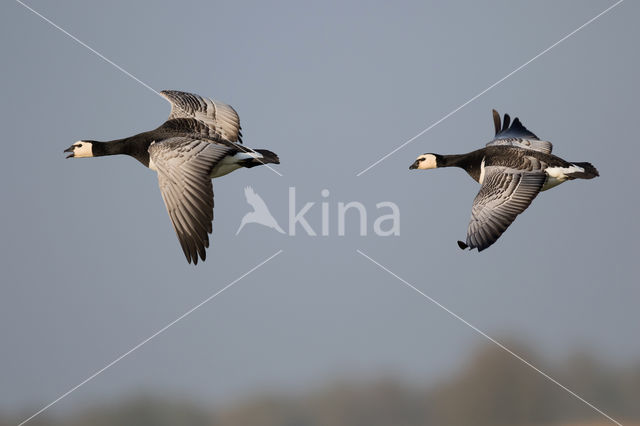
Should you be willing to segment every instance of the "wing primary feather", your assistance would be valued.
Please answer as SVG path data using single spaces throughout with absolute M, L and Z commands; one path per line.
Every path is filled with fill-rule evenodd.
M 531 172 L 520 173 L 507 170 L 497 167 L 488 167 L 483 183 L 474 201 L 470 222 L 468 227 L 466 245 L 471 249 L 476 248 L 481 251 L 492 245 L 506 230 L 519 214 L 527 208 L 540 191 L 546 179 L 546 175 L 540 172 L 530 173 Z
M 492 110 L 494 123 L 495 133 L 496 137 L 501 130 L 501 121 L 500 114 L 494 109 Z
M 502 131 L 506 131 L 509 127 L 510 123 L 510 118 L 509 114 L 504 114 L 504 119 L 503 124 Z
M 176 137 L 150 146 L 149 153 L 157 167 L 159 184 L 164 201 L 175 231 L 188 262 L 197 264 L 199 259 L 206 260 L 206 250 L 209 246 L 209 235 L 212 231 L 213 209 L 213 189 L 210 173 L 213 167 L 226 156 L 235 151 L 230 146 L 209 141 L 193 139 L 186 137 Z
M 240 120 L 238 115 L 234 108 L 229 105 L 191 93 L 169 90 L 159 92 L 171 103 L 172 107 L 168 120 L 161 126 L 167 129 L 187 129 L 205 136 L 219 138 L 231 142 L 241 143 Z

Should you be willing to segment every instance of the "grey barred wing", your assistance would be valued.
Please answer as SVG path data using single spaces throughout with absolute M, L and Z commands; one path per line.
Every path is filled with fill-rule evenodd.
M 546 179 L 546 175 L 542 172 L 520 172 L 516 170 L 502 167 L 487 167 L 485 171 L 485 177 L 481 188 L 474 200 L 470 221 L 467 232 L 466 245 L 471 249 L 476 248 L 481 251 L 492 245 L 505 231 L 520 213 L 528 207 L 540 191 Z
M 171 103 L 172 108 L 168 120 L 162 127 L 198 133 L 211 137 L 223 139 L 227 141 L 242 143 L 242 136 L 239 116 L 233 107 L 224 103 L 190 93 L 170 90 L 166 90 L 159 93 Z
M 213 211 L 214 205 L 212 182 L 210 174 L 214 166 L 230 152 L 231 148 L 224 145 L 181 137 L 175 137 L 160 143 L 154 143 L 149 148 L 150 158 L 157 171 L 160 190 L 173 226 L 188 262 L 197 264 L 199 258 L 206 260 L 206 249 L 209 245 L 208 235 L 212 232 Z
M 500 114 L 495 110 L 493 110 L 493 115 L 495 131 L 495 138 L 485 146 L 512 146 L 539 151 L 550 155 L 553 147 L 551 142 L 540 140 L 535 134 L 530 131 L 522 124 L 518 118 L 515 118 L 512 124 L 509 114 L 504 114 L 504 120 L 501 124 Z

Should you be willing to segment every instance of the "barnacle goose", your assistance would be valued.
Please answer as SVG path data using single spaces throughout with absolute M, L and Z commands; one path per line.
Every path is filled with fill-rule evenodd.
M 567 180 L 580 179 L 590 179 L 599 176 L 597 169 L 589 162 L 568 162 L 551 154 L 552 146 L 550 142 L 541 140 L 534 134 L 524 127 L 517 117 L 510 126 L 510 116 L 505 113 L 502 125 L 499 113 L 493 109 L 495 138 L 483 148 L 466 154 L 456 155 L 443 155 L 428 153 L 419 156 L 409 168 L 422 170 L 445 167 L 461 167 L 475 180 L 482 185 L 474 201 L 467 233 L 466 242 L 458 241 L 460 249 L 477 248 L 479 252 L 492 245 L 515 219 L 521 213 L 529 206 L 538 193 L 554 187 Z
M 240 122 L 236 112 L 231 106 L 193 94 L 177 91 L 161 91 L 162 95 L 171 103 L 172 108 L 168 119 L 158 128 L 129 137 L 106 142 L 80 140 L 64 151 L 70 153 L 67 158 L 93 157 L 120 154 L 132 156 L 145 166 L 157 172 L 161 192 L 173 226 L 188 262 L 197 264 L 199 259 L 206 260 L 206 249 L 209 245 L 208 234 L 212 233 L 213 209 L 214 205 L 212 179 L 225 175 L 241 167 L 249 168 L 270 163 L 279 164 L 279 158 L 275 153 L 262 149 L 254 150 L 243 146 Z

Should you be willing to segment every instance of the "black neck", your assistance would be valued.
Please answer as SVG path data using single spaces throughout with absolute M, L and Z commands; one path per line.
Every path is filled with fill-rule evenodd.
M 465 168 L 465 158 L 467 158 L 468 154 L 463 154 L 459 155 L 436 155 L 436 164 L 438 168 L 443 167 L 460 167 Z
M 128 148 L 126 142 L 127 138 L 104 142 L 98 141 L 87 141 L 92 143 L 92 150 L 93 156 L 102 156 L 122 154 L 128 154 Z
M 92 143 L 92 150 L 93 156 L 103 156 L 123 154 L 130 155 L 138 160 L 146 166 L 148 166 L 149 160 L 148 147 L 155 138 L 147 132 L 124 138 L 105 142 L 95 141 L 86 141 Z
M 484 149 L 480 149 L 466 154 L 452 155 L 436 155 L 436 163 L 437 167 L 459 167 L 465 170 L 474 180 L 479 181 L 481 170 L 481 165 L 484 154 Z

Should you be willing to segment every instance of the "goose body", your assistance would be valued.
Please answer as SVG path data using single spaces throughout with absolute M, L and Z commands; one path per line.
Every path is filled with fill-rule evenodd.
M 459 155 L 443 155 L 428 153 L 418 157 L 409 169 L 428 169 L 444 167 L 458 167 L 463 169 L 482 186 L 474 201 L 466 241 L 458 243 L 461 248 L 476 248 L 481 251 L 492 245 L 515 219 L 520 214 L 529 206 L 538 193 L 554 187 L 568 180 L 579 179 L 591 179 L 600 175 L 595 167 L 587 162 L 569 162 L 552 154 L 552 143 L 541 140 L 534 134 L 525 128 L 517 117 L 511 125 L 509 115 L 505 113 L 503 125 L 498 113 L 494 109 L 493 114 L 496 133 L 495 138 L 482 149 Z
M 160 189 L 173 226 L 188 262 L 196 264 L 199 259 L 206 260 L 206 249 L 209 245 L 208 234 L 212 233 L 213 209 L 214 205 L 211 179 L 223 176 L 242 167 L 248 168 L 269 163 L 279 164 L 279 157 L 269 150 L 253 150 L 242 145 L 240 121 L 236 112 L 231 106 L 190 93 L 175 91 L 162 91 L 162 95 L 171 103 L 172 108 L 169 118 L 158 128 L 129 137 L 106 142 L 87 140 L 78 141 L 64 151 L 70 153 L 67 158 L 93 157 L 122 154 L 131 156 L 147 167 L 157 172 Z

